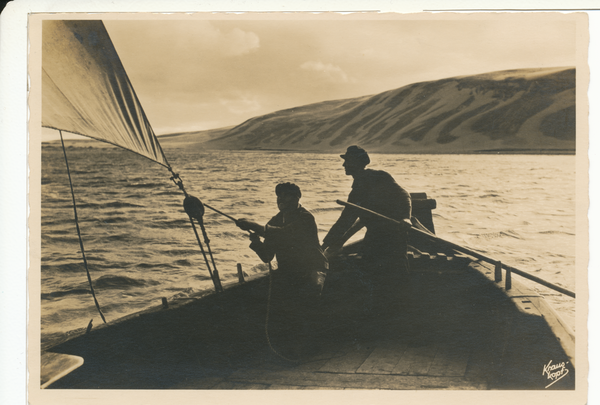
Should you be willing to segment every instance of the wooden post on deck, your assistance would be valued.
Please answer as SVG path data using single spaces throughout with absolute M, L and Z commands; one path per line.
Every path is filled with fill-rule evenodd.
M 237 271 L 239 282 L 240 283 L 241 283 L 245 282 L 244 275 L 242 270 L 242 266 L 241 263 L 237 263 Z
M 218 292 L 222 292 L 223 290 L 223 289 L 218 271 L 215 267 L 214 269 L 213 274 L 214 275 L 214 279 L 216 286 L 216 291 Z
M 502 280 L 502 265 L 501 261 L 497 261 L 495 264 L 495 282 L 501 282 Z
M 510 290 L 512 286 L 511 279 L 511 272 L 510 268 L 507 268 L 506 271 L 505 290 Z

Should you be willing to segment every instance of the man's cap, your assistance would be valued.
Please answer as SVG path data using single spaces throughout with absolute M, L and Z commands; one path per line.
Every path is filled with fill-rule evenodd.
M 365 166 L 370 163 L 370 159 L 367 152 L 362 148 L 358 146 L 354 145 L 347 148 L 347 150 L 345 154 L 340 155 L 343 159 L 348 160 L 349 159 L 365 165 Z
M 286 194 L 289 193 L 295 195 L 299 200 L 301 197 L 301 192 L 300 188 L 296 185 L 292 183 L 287 182 L 285 183 L 281 183 L 276 186 L 275 191 L 276 195 L 279 196 L 282 194 Z

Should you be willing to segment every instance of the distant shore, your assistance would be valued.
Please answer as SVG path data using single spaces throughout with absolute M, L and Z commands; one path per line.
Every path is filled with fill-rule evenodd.
M 511 154 L 518 155 L 576 155 L 576 150 L 547 150 L 513 149 L 491 149 L 489 150 L 483 150 L 452 152 L 422 151 L 416 152 L 388 151 L 390 152 L 373 151 L 369 151 L 370 154 L 387 154 L 410 155 L 474 155 L 478 154 L 485 155 Z M 305 150 L 269 148 L 244 148 L 236 149 L 202 148 L 202 144 L 195 144 L 172 146 L 165 144 L 162 149 L 169 150 L 190 150 L 190 145 L 199 151 L 202 150 L 210 151 L 225 150 L 239 152 L 260 152 L 283 153 L 315 153 L 330 154 L 341 153 L 344 148 L 340 148 L 340 150 L 325 150 L 320 149 L 310 150 Z M 117 148 L 117 146 L 94 140 L 69 140 L 66 144 L 67 149 L 72 148 L 103 149 L 108 149 Z M 61 148 L 60 141 L 41 142 L 44 147 Z

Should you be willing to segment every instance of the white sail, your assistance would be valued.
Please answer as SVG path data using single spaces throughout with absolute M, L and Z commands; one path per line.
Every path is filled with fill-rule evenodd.
M 43 22 L 42 74 L 43 78 L 42 99 L 42 126 L 83 135 L 119 146 L 151 159 L 164 166 L 169 167 L 168 163 L 144 112 L 109 36 L 102 22 L 93 20 L 47 20 Z

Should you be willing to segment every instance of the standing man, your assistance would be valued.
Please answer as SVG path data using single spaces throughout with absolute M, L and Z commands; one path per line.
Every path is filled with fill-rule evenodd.
M 406 229 L 353 207 L 345 207 L 336 223 L 332 227 L 324 239 L 323 246 L 327 254 L 338 251 L 348 239 L 362 227 L 367 227 L 362 249 L 364 275 L 372 284 L 372 292 L 376 301 L 385 300 L 385 296 L 399 293 L 393 289 L 400 284 L 406 284 L 408 272 L 407 237 L 411 214 L 411 201 L 410 194 L 396 182 L 390 174 L 385 171 L 366 169 L 371 160 L 366 151 L 358 146 L 350 146 L 342 157 L 346 175 L 352 176 L 354 181 L 347 201 L 398 221 L 407 223 Z

